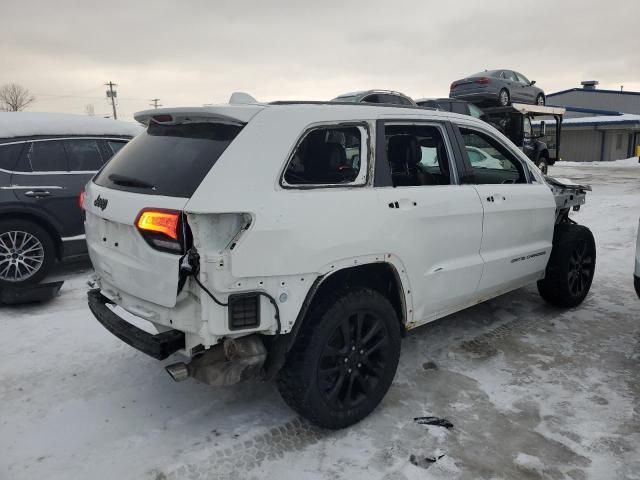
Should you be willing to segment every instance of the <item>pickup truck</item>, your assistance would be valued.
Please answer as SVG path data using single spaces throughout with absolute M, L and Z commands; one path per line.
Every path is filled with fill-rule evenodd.
M 488 124 L 473 117 L 411 106 L 301 102 L 250 103 L 242 101 L 218 106 L 149 110 L 134 115 L 148 129 L 127 145 L 87 185 L 83 200 L 88 248 L 95 272 L 88 302 L 96 319 L 121 340 L 160 360 L 176 353 L 186 358 L 165 367 L 174 380 L 195 379 L 214 386 L 230 385 L 249 378 L 274 379 L 284 400 L 301 415 L 324 428 L 344 428 L 372 413 L 389 389 L 397 368 L 404 332 L 534 282 L 545 301 L 563 308 L 578 306 L 588 294 L 595 270 L 596 250 L 591 230 L 570 220 L 570 211 L 583 205 L 588 187 L 545 178 L 521 150 Z M 123 310 L 154 327 L 154 334 L 129 322 Z M 481 151 L 487 161 L 470 163 L 470 150 Z

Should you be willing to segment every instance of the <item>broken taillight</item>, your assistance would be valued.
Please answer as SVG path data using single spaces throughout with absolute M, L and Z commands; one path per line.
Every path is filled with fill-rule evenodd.
M 182 213 L 178 211 L 161 209 L 154 209 L 148 208 L 141 211 L 136 220 L 135 224 L 138 230 L 149 245 L 156 249 L 173 253 L 182 253 L 183 249 L 185 236 Z

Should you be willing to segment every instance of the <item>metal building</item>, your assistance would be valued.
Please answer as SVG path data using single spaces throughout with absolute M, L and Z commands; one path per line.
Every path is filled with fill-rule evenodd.
M 553 93 L 546 96 L 548 106 L 561 106 L 567 109 L 562 131 L 561 158 L 566 161 L 608 161 L 628 158 L 637 155 L 640 147 L 640 92 L 605 90 L 596 89 L 598 81 L 584 81 L 581 88 L 574 88 Z

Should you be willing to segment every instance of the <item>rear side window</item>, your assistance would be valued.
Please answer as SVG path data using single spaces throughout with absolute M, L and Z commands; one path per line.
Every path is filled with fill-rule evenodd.
M 166 125 L 151 123 L 146 132 L 139 135 L 118 152 L 98 175 L 95 180 L 96 184 L 110 188 L 141 193 L 190 198 L 209 171 L 240 131 L 243 126 L 203 122 L 173 125 Z
M 65 140 L 64 143 L 68 159 L 70 171 L 96 171 L 100 169 L 103 163 L 102 156 L 100 152 L 97 139 L 74 139 L 72 140 Z
M 364 184 L 366 180 L 366 149 L 366 129 L 362 126 L 327 126 L 313 129 L 309 131 L 298 145 L 284 173 L 284 181 L 289 185 L 317 185 Z
M 15 169 L 16 164 L 24 144 L 19 142 L 18 144 L 0 145 L 0 169 L 11 171 Z
M 461 127 L 460 131 L 462 135 L 476 184 L 504 184 L 527 183 L 526 177 L 522 163 L 498 141 L 485 133 Z
M 109 141 L 107 142 L 112 152 L 112 154 L 114 154 L 118 153 L 120 149 L 126 145 L 126 142 L 122 141 Z
M 38 141 L 27 144 L 26 153 L 27 171 L 40 172 L 57 172 L 68 171 L 68 164 L 65 149 L 62 141 Z

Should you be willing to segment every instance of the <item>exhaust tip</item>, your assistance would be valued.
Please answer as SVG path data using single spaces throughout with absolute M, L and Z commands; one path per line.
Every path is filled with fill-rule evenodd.
M 179 382 L 183 381 L 189 378 L 190 376 L 188 365 L 182 362 L 172 364 L 165 367 L 166 371 L 171 377 L 174 381 Z

